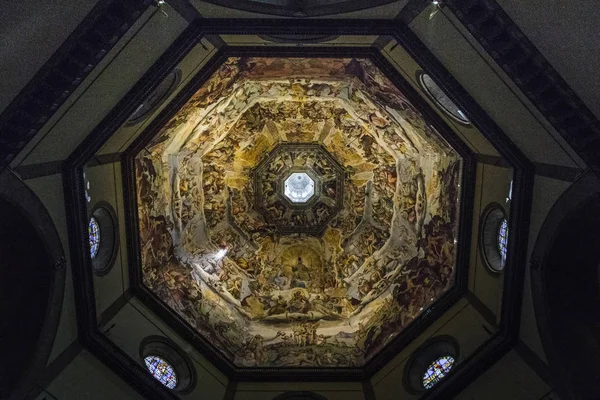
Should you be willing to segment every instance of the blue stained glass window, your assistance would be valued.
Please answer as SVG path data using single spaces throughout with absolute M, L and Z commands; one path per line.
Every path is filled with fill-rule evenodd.
M 427 389 L 431 388 L 447 375 L 452 368 L 454 364 L 454 358 L 450 356 L 443 356 L 434 361 L 427 369 L 423 376 L 423 386 Z
M 98 223 L 96 219 L 93 217 L 91 217 L 89 223 L 88 227 L 89 241 L 91 258 L 93 259 L 97 254 L 99 249 L 100 241 L 100 228 Z
M 502 219 L 498 231 L 498 249 L 504 262 L 506 259 L 507 250 L 508 232 L 508 225 L 506 219 Z
M 177 384 L 177 379 L 175 371 L 173 367 L 167 362 L 163 359 L 159 357 L 155 356 L 148 356 L 144 358 L 146 366 L 148 370 L 153 376 L 156 379 L 169 389 L 174 389 Z

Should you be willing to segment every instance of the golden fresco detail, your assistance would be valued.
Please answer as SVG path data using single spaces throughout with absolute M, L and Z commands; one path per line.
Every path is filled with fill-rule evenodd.
M 367 59 L 229 58 L 136 157 L 137 198 L 143 282 L 154 294 L 188 322 L 230 361 L 243 367 L 338 367 L 361 366 L 384 347 L 454 284 L 461 159 L 396 87 Z M 283 204 L 280 192 L 286 176 L 295 171 L 307 171 L 315 183 L 315 195 L 304 205 Z M 322 156 L 305 149 L 323 148 Z M 278 154 L 280 148 L 297 149 Z
M 252 172 L 254 196 L 254 209 L 262 214 L 266 223 L 274 227 L 282 234 L 298 233 L 313 234 L 321 234 L 343 206 L 343 191 L 345 175 L 345 170 L 321 145 L 312 143 L 292 143 L 288 142 L 279 144 Z M 300 186 L 304 182 L 308 185 L 310 180 L 310 190 L 311 194 L 306 200 L 295 201 L 286 194 L 286 184 L 290 188 L 293 183 L 288 182 L 293 178 L 300 179 Z M 306 182 L 302 178 L 302 174 L 306 174 L 307 178 Z M 301 186 L 295 190 L 302 190 Z M 247 213 L 242 210 L 243 216 Z

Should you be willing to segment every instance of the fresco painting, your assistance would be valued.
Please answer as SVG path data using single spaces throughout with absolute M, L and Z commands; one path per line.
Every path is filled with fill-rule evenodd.
M 460 191 L 461 159 L 406 98 L 368 59 L 231 58 L 196 92 L 136 158 L 137 197 L 143 283 L 232 362 L 243 367 L 359 367 L 380 351 L 454 284 Z M 318 146 L 343 169 L 339 183 L 318 177 L 320 197 L 300 212 L 292 212 L 279 195 L 281 173 L 292 168 L 308 168 L 320 177 L 334 175 L 327 161 L 302 147 Z M 312 226 L 317 221 L 326 221 L 320 230 L 285 232 L 280 225 Z M 276 153 L 292 143 L 297 149 Z

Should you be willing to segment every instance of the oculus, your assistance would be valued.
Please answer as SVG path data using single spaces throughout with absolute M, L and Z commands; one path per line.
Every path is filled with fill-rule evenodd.
M 140 123 L 146 119 L 161 106 L 162 103 L 175 91 L 181 80 L 181 70 L 175 69 L 165 77 L 165 79 L 140 103 L 138 107 L 130 116 L 126 122 L 126 125 L 134 125 Z
M 422 384 L 425 389 L 430 389 L 448 374 L 448 373 L 452 368 L 454 364 L 454 358 L 448 355 L 440 357 L 431 363 L 425 372 L 423 376 Z
M 423 392 L 432 388 L 448 375 L 457 364 L 459 352 L 458 345 L 455 339 L 449 336 L 439 336 L 431 339 L 418 348 L 411 356 L 406 364 L 404 378 L 404 384 L 408 392 L 412 394 L 417 394 Z
M 499 225 L 498 232 L 497 243 L 498 241 L 498 250 L 501 256 L 502 262 L 505 263 L 506 259 L 507 248 L 508 236 L 508 225 L 507 221 L 504 217 Z
M 259 13 L 299 18 L 319 16 L 332 15 L 367 9 L 392 3 L 398 0 L 369 0 L 368 2 L 353 0 L 305 0 L 301 1 L 293 0 L 207 0 L 208 2 L 229 8 Z
M 116 223 L 117 219 L 114 210 L 110 204 L 105 202 L 99 202 L 92 211 L 88 225 L 89 245 L 92 267 L 96 275 L 106 275 L 112 267 L 116 259 L 118 247 L 118 236 Z
M 139 145 L 135 165 L 138 232 L 143 285 L 191 327 L 219 356 L 237 367 L 306 368 L 362 367 L 455 284 L 456 258 L 462 159 L 396 86 L 369 59 L 335 58 L 229 57 L 166 122 Z M 300 175 L 302 182 L 292 195 L 285 187 Z
M 470 124 L 470 121 L 463 112 L 448 96 L 429 75 L 421 71 L 417 75 L 418 81 L 422 89 L 442 111 L 455 120 L 463 124 Z
M 98 252 L 100 244 L 100 227 L 97 221 L 94 217 L 91 217 L 89 221 L 88 228 L 89 241 L 90 251 L 90 255 L 93 260 Z
M 306 172 L 294 172 L 284 182 L 284 196 L 294 203 L 306 203 L 315 193 L 315 182 Z
M 506 262 L 508 238 L 508 224 L 504 210 L 498 203 L 490 203 L 484 210 L 481 218 L 479 244 L 482 257 L 485 265 L 491 272 L 498 273 L 503 270 Z
M 312 392 L 304 391 L 296 391 L 294 392 L 287 392 L 277 396 L 272 400 L 328 400 L 323 396 Z
M 149 373 L 163 385 L 181 394 L 188 394 L 194 389 L 196 382 L 196 374 L 191 359 L 185 352 L 169 339 L 161 336 L 151 336 L 144 339 L 140 346 L 140 357 L 143 361 Z
M 156 379 L 169 389 L 174 389 L 177 385 L 177 376 L 174 369 L 168 362 L 161 358 L 157 356 L 150 355 L 145 357 L 144 360 L 147 369 L 152 375 Z

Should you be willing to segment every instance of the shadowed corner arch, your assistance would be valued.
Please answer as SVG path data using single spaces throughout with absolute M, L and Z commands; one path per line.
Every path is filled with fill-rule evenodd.
M 502 256 L 499 248 L 498 237 L 499 228 L 503 221 L 507 221 L 507 213 L 499 203 L 493 202 L 486 206 L 481 215 L 479 227 L 479 231 L 478 246 L 480 250 L 480 256 L 488 271 L 495 275 L 501 274 L 504 268 L 506 262 L 506 258 Z
M 291 392 L 287 392 L 277 396 L 272 400 L 327 400 L 327 398 L 321 395 L 317 394 L 313 392 L 305 391 L 295 391 Z
M 563 399 L 583 399 L 600 398 L 600 382 L 596 378 L 600 361 L 600 180 L 593 172 L 587 172 L 564 192 L 551 209 L 542 226 L 533 250 L 531 260 L 531 281 L 534 306 L 538 329 L 556 389 Z
M 363 10 L 393 3 L 397 0 L 327 0 L 295 1 L 285 0 L 281 1 L 263 0 L 206 0 L 210 3 L 228 8 L 241 10 L 249 12 L 298 18 L 324 16 L 328 16 Z
M 0 354 L 4 355 L 0 368 L 0 398 L 22 399 L 33 389 L 49 358 L 55 339 L 62 309 L 66 270 L 66 260 L 62 244 L 53 222 L 47 210 L 41 201 L 26 184 L 17 177 L 10 169 L 6 169 L 0 176 L 0 252 L 2 259 L 0 266 L 0 338 Z

